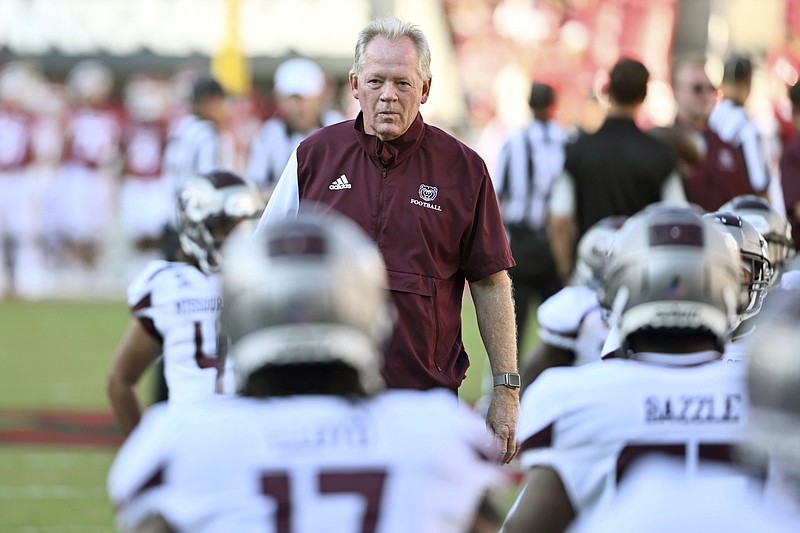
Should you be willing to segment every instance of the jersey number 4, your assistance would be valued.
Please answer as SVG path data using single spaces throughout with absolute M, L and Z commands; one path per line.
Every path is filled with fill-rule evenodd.
M 353 493 L 363 496 L 366 506 L 362 522 L 361 533 L 371 533 L 375 531 L 378 520 L 383 488 L 387 472 L 380 470 L 365 470 L 363 471 L 323 471 L 318 474 L 317 481 L 317 487 L 320 494 L 330 494 Z M 285 472 L 276 472 L 263 475 L 261 479 L 261 492 L 273 499 L 276 503 L 275 520 L 277 533 L 290 533 L 293 529 L 291 524 L 292 520 L 291 481 L 289 474 Z

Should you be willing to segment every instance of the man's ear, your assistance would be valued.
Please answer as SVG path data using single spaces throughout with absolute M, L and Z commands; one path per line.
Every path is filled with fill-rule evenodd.
M 351 73 L 350 75 L 349 73 L 349 80 L 351 89 L 351 93 L 354 98 L 358 100 L 358 77 L 355 75 Z
M 430 79 L 424 82 L 423 81 L 421 100 L 420 99 L 421 104 L 424 104 L 427 100 L 429 96 L 431 87 L 432 79 Z

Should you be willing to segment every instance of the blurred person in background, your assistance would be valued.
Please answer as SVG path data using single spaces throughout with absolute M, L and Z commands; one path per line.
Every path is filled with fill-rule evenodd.
M 174 206 L 169 184 L 164 176 L 162 163 L 167 136 L 167 114 L 170 104 L 169 88 L 165 80 L 142 74 L 137 74 L 127 81 L 124 91 L 124 103 L 127 119 L 123 133 L 123 173 L 120 194 L 120 215 L 123 228 L 133 246 L 133 256 L 128 266 L 133 273 L 138 272 L 146 262 L 164 256 L 164 229 L 173 216 Z
M 230 359 L 237 378 L 237 396 L 224 401 L 202 400 L 152 408 L 119 452 L 109 473 L 108 486 L 120 529 L 158 531 L 213 531 L 349 532 L 360 531 L 461 533 L 472 530 L 486 494 L 505 480 L 482 420 L 447 391 L 385 390 L 381 374 L 382 347 L 391 333 L 393 314 L 387 290 L 387 276 L 379 249 L 355 223 L 339 215 L 300 211 L 296 219 L 279 220 L 254 236 L 237 235 L 224 250 L 223 291 L 223 321 L 231 339 Z
M 676 168 L 676 159 L 669 146 L 638 129 L 635 119 L 647 95 L 649 72 L 642 62 L 629 58 L 622 58 L 612 67 L 607 89 L 610 106 L 604 123 L 595 133 L 581 136 L 567 147 L 565 171 L 554 183 L 549 205 L 551 246 L 561 280 L 568 280 L 574 267 L 575 245 L 591 226 L 606 216 L 631 216 L 650 204 L 663 200 L 686 202 L 681 178 Z
M 727 144 L 708 129 L 708 118 L 718 99 L 718 90 L 712 83 L 705 69 L 705 60 L 699 56 L 677 61 L 672 71 L 671 80 L 676 109 L 674 123 L 670 126 L 653 128 L 649 132 L 672 147 L 677 157 L 677 164 L 685 185 L 688 199 L 709 211 L 717 209 L 719 205 L 711 205 L 703 202 L 704 186 L 696 175 L 700 173 L 708 152 L 712 150 L 711 158 L 718 157 L 714 144 Z
M 85 60 L 72 67 L 67 79 L 67 93 L 70 104 L 63 163 L 49 200 L 53 229 L 58 237 L 63 269 L 67 275 L 65 285 L 78 285 L 66 289 L 83 291 L 100 287 L 97 276 L 108 230 L 112 225 L 114 208 L 117 196 L 117 180 L 119 175 L 120 147 L 124 112 L 113 98 L 114 79 L 111 70 L 103 63 L 93 60 Z
M 220 82 L 210 75 L 201 75 L 193 83 L 190 97 L 190 112 L 180 117 L 170 132 L 164 155 L 165 172 L 174 197 L 188 179 L 194 175 L 210 172 L 218 168 L 225 168 L 225 156 L 220 137 L 229 120 L 226 92 Z
M 268 198 L 296 146 L 309 135 L 320 128 L 344 120 L 340 114 L 331 110 L 326 110 L 327 82 L 325 74 L 318 64 L 309 59 L 297 57 L 287 60 L 280 64 L 275 72 L 274 79 L 273 93 L 277 107 L 275 115 L 267 120 L 253 140 L 250 151 L 247 174 L 250 179 L 259 186 Z
M 534 119 L 522 130 L 510 137 L 501 150 L 498 166 L 493 178 L 512 252 L 517 265 L 508 271 L 514 283 L 514 303 L 518 337 L 518 350 L 523 344 L 530 306 L 535 302 L 543 302 L 562 287 L 551 251 L 547 225 L 547 202 L 553 182 L 563 172 L 567 134 L 553 118 L 557 95 L 551 85 L 535 81 L 531 86 L 529 104 Z
M 302 203 L 315 202 L 353 218 L 378 244 L 389 272 L 389 286 L 398 317 L 384 360 L 383 374 L 389 388 L 429 389 L 441 387 L 457 393 L 470 362 L 462 340 L 462 304 L 467 281 L 476 310 L 477 320 L 492 371 L 494 385 L 485 421 L 498 440 L 505 462 L 511 462 L 516 452 L 515 430 L 518 407 L 519 378 L 511 281 L 506 271 L 515 265 L 507 240 L 497 199 L 486 165 L 479 155 L 443 130 L 425 123 L 418 109 L 428 100 L 431 88 L 430 50 L 426 36 L 416 25 L 394 18 L 375 19 L 359 32 L 350 79 L 351 93 L 362 109 L 356 119 L 323 128 L 300 143 L 292 155 L 272 195 L 259 226 L 260 231 L 295 215 Z
M 791 115 L 795 135 L 784 145 L 780 161 L 780 168 L 786 215 L 791 224 L 794 244 L 796 249 L 800 251 L 800 82 L 787 88 L 792 110 Z
M 34 114 L 33 149 L 33 165 L 34 180 L 38 183 L 37 190 L 41 231 L 41 245 L 44 251 L 46 279 L 39 286 L 42 294 L 56 295 L 59 290 L 58 283 L 63 265 L 61 261 L 59 231 L 55 224 L 55 220 L 48 208 L 51 198 L 51 191 L 58 179 L 66 146 L 67 125 L 69 118 L 69 100 L 65 83 L 44 79 L 38 86 L 33 99 L 35 103 L 31 110 Z
M 575 272 L 568 285 L 542 303 L 537 310 L 537 322 L 539 327 L 538 344 L 522 365 L 521 374 L 523 389 L 537 378 L 545 369 L 556 366 L 578 366 L 600 360 L 603 346 L 609 332 L 609 310 L 602 305 L 600 299 L 604 281 L 603 270 L 615 235 L 627 218 L 620 216 L 601 218 L 578 242 Z
M 43 190 L 41 181 L 33 166 L 35 155 L 35 117 L 32 110 L 37 102 L 31 101 L 42 81 L 31 66 L 21 63 L 8 63 L 0 71 L 0 298 L 7 297 L 35 298 L 42 296 L 46 280 L 42 232 L 43 213 L 42 198 Z
M 744 106 L 751 95 L 753 71 L 752 62 L 747 56 L 734 54 L 725 61 L 721 87 L 722 99 L 709 116 L 709 130 L 734 148 L 711 160 L 703 176 L 697 178 L 696 189 L 703 198 L 701 205 L 716 206 L 711 209 L 718 209 L 722 204 L 739 195 L 755 194 L 768 198 L 776 209 L 784 210 L 780 180 L 770 174 L 758 127 Z
M 129 285 L 127 298 L 132 319 L 121 341 L 107 379 L 107 394 L 116 417 L 125 434 L 129 434 L 139 422 L 143 411 L 136 387 L 144 372 L 160 358 L 163 363 L 171 403 L 193 401 L 222 392 L 233 392 L 224 389 L 221 381 L 222 361 L 228 342 L 220 330 L 219 321 L 222 303 L 218 274 L 222 266 L 220 248 L 235 227 L 248 220 L 255 221 L 263 209 L 263 204 L 255 186 L 234 174 L 224 170 L 190 177 L 178 193 L 178 229 L 183 261 L 153 260 L 142 269 Z

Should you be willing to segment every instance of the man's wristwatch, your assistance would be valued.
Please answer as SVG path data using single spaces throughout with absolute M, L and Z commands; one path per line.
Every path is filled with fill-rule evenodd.
M 503 386 L 512 389 L 520 389 L 521 385 L 520 373 L 512 373 L 508 372 L 493 377 L 493 383 L 494 387 Z

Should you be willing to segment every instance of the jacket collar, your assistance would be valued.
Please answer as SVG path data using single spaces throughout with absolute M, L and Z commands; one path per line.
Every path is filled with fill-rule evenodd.
M 419 112 L 406 132 L 396 139 L 387 142 L 383 142 L 375 136 L 365 133 L 363 123 L 363 112 L 359 112 L 354 123 L 354 128 L 359 144 L 372 160 L 381 167 L 392 168 L 398 166 L 416 152 L 424 136 L 424 122 Z

